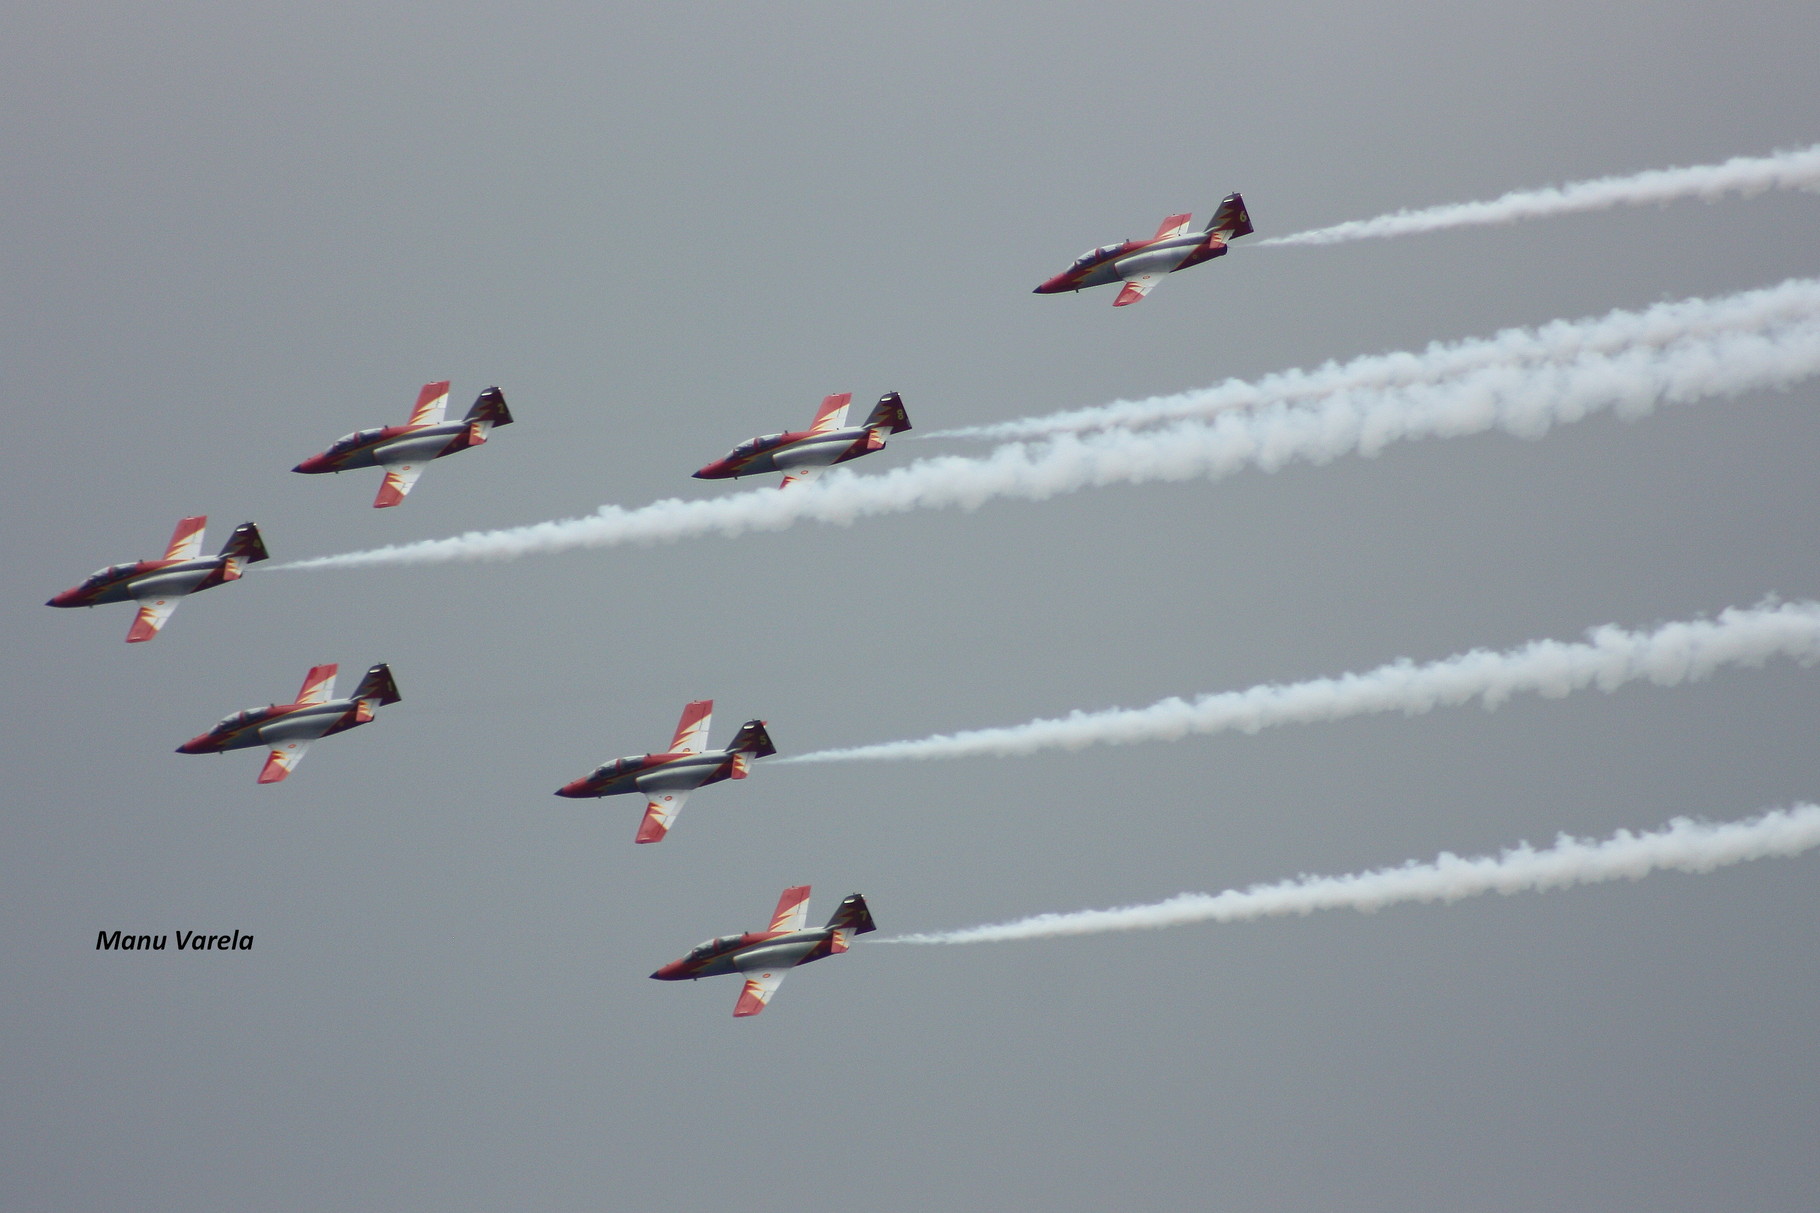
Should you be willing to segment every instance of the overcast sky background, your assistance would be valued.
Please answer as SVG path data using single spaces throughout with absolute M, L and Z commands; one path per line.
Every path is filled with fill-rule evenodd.
M 125 646 L 130 607 L 50 612 L 41 602 L 103 564 L 158 555 L 178 516 L 209 514 L 210 548 L 250 517 L 280 560 L 740 488 L 687 477 L 746 436 L 804 425 L 824 393 L 900 391 L 920 433 L 1820 273 L 1820 197 L 1792 192 L 1328 248 L 1245 248 L 1114 312 L 1112 291 L 1032 296 L 1073 255 L 1242 189 L 1261 235 L 1532 186 L 1809 145 L 1820 138 L 1813 4 L 1752 4 L 865 4 L 586 6 L 17 5 L 1 14 L 6 333 L 4 761 L 0 1203 L 10 1210 L 601 1209 L 1812 1210 L 1820 1186 L 1815 859 L 1439 907 L 959 949 L 868 946 L 794 974 L 762 1017 L 734 1022 L 735 980 L 671 986 L 645 976 L 708 935 L 762 927 L 783 886 L 813 883 L 813 921 L 861 890 L 886 933 L 935 929 L 1610 831 L 1820 798 L 1820 679 L 1784 664 L 1703 683 L 1021 759 L 766 769 L 698 793 L 661 847 L 632 845 L 640 803 L 550 795 L 606 758 L 662 747 L 685 700 L 716 699 L 715 743 L 759 715 L 786 754 L 1350 670 L 1820 593 L 1820 386 L 1562 428 L 1535 443 L 1498 435 L 1404 445 L 1373 459 L 658 547 L 429 568 L 256 574 L 188 601 L 154 644 Z M 230 710 L 290 697 L 310 664 L 391 662 L 405 699 L 262 789 L 256 753 L 197 759 L 171 750 Z M 444 377 L 456 411 L 496 382 L 519 420 L 486 447 L 434 465 L 401 509 L 373 511 L 377 474 L 299 477 L 287 469 L 350 429 L 403 421 L 420 383 Z M 254 932 L 250 954 L 96 953 L 96 930 Z M 904 437 L 860 466 L 869 473 L 952 447 Z

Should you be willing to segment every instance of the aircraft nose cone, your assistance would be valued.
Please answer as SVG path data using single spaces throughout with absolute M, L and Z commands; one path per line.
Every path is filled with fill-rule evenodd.
M 705 479 L 723 478 L 727 475 L 726 460 L 711 462 L 693 473 L 693 477 Z
M 319 454 L 307 458 L 296 465 L 292 470 L 301 473 L 317 473 L 329 470 L 325 465 L 326 461 L 325 456 Z
M 574 798 L 579 797 L 584 797 L 588 795 L 586 779 L 576 779 L 558 789 L 554 794 L 561 796 Z
M 72 588 L 56 594 L 46 602 L 46 606 L 63 607 L 75 605 L 75 598 L 78 591 Z
M 210 735 L 204 734 L 191 739 L 178 747 L 176 752 L 190 754 L 203 753 L 207 752 L 212 748 Z

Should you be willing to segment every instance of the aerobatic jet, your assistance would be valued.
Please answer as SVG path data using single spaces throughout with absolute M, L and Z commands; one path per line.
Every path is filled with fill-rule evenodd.
M 725 750 L 711 751 L 705 749 L 712 717 L 713 700 L 700 700 L 686 704 L 668 751 L 620 758 L 599 766 L 589 775 L 566 784 L 554 794 L 572 798 L 593 798 L 637 792 L 647 797 L 647 808 L 634 840 L 638 843 L 654 843 L 663 840 L 692 790 L 721 780 L 746 778 L 751 760 L 777 753 L 762 720 L 750 720 L 743 725 Z
M 162 559 L 114 565 L 97 571 L 76 587 L 60 592 L 46 603 L 56 607 L 90 606 L 132 600 L 140 604 L 125 641 L 132 643 L 148 641 L 156 636 L 184 596 L 241 578 L 246 565 L 269 558 L 256 525 L 248 521 L 237 527 L 215 557 L 201 557 L 207 516 L 190 516 L 179 521 Z
M 703 467 L 692 475 L 705 479 L 735 478 L 772 472 L 784 472 L 781 488 L 813 477 L 830 465 L 852 460 L 884 448 L 887 436 L 912 429 L 900 397 L 895 391 L 880 397 L 864 424 L 853 428 L 845 425 L 852 393 L 842 393 L 825 397 L 809 430 L 765 435 L 743 442 L 724 458 Z
M 1162 276 L 1225 255 L 1230 241 L 1254 231 L 1240 193 L 1225 196 L 1205 230 L 1190 231 L 1191 213 L 1167 217 L 1152 238 L 1102 246 L 1080 256 L 1068 269 L 1037 286 L 1033 293 L 1059 293 L 1119 282 L 1124 284 L 1112 306 L 1127 306 L 1145 297 Z
M 283 780 L 296 768 L 312 741 L 372 722 L 375 707 L 398 702 L 401 697 L 388 666 L 383 663 L 370 667 L 352 696 L 340 699 L 333 698 L 338 666 L 332 663 L 311 668 L 294 703 L 243 710 L 220 721 L 213 728 L 178 747 L 177 753 L 223 753 L 229 750 L 267 746 L 272 749 L 256 781 L 262 785 Z
M 400 505 L 431 460 L 486 443 L 491 429 L 514 422 L 498 387 L 490 387 L 483 391 L 462 420 L 444 421 L 450 385 L 448 380 L 424 385 L 408 421 L 404 425 L 366 429 L 341 437 L 328 450 L 301 461 L 293 470 L 300 473 L 315 474 L 378 466 L 384 469 L 382 484 L 374 503 L 375 509 Z
M 877 929 L 862 894 L 848 895 L 823 928 L 806 928 L 810 885 L 787 888 L 781 896 L 767 931 L 717 937 L 698 945 L 683 958 L 662 966 L 650 976 L 659 980 L 681 980 L 735 973 L 743 975 L 744 984 L 733 1013 L 736 1018 L 760 1014 L 790 969 L 849 950 L 851 937 Z

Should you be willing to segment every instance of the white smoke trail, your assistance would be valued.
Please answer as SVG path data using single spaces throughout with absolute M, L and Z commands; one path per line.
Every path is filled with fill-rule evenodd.
M 1820 845 L 1820 806 L 1804 804 L 1735 823 L 1712 824 L 1678 817 L 1657 831 L 1635 834 L 1623 829 L 1604 841 L 1580 840 L 1562 833 L 1552 848 L 1537 850 L 1525 843 L 1494 856 L 1463 858 L 1444 852 L 1433 861 L 1340 876 L 1306 877 L 1215 894 L 1185 893 L 1158 903 L 1110 909 L 1043 914 L 1007 923 L 895 937 L 878 942 L 933 944 L 981 943 L 1168 927 L 1203 922 L 1232 923 L 1332 909 L 1353 909 L 1369 913 L 1399 903 L 1451 902 L 1492 892 L 1544 891 L 1623 879 L 1636 880 L 1655 871 L 1710 872 L 1720 867 L 1762 858 L 1794 856 Z
M 1271 471 L 1296 461 L 1321 464 L 1351 452 L 1371 456 L 1397 441 L 1474 434 L 1497 428 L 1530 439 L 1604 409 L 1634 419 L 1660 406 L 1789 386 L 1820 372 L 1820 320 L 1808 313 L 1802 321 L 1773 322 L 1756 331 L 1726 328 L 1663 341 L 1587 354 L 1568 363 L 1493 368 L 1459 381 L 1348 392 L 1300 409 L 1278 402 L 1248 411 L 1148 430 L 1059 435 L 1040 443 L 1006 444 L 981 457 L 948 456 L 922 460 L 875 477 L 840 472 L 783 493 L 772 487 L 710 500 L 667 500 L 634 509 L 605 505 L 594 515 L 292 562 L 280 568 L 338 568 L 514 558 L 530 554 L 782 529 L 804 519 L 848 525 L 860 518 L 935 508 L 974 509 L 994 499 L 1040 500 L 1090 487 L 1221 478 L 1248 466 Z M 1820 282 L 1804 286 L 1820 300 Z
M 1172 697 L 1143 708 L 1082 712 L 1010 726 L 808 753 L 777 760 L 781 763 L 802 763 L 1027 755 L 1043 750 L 1178 740 L 1190 734 L 1251 733 L 1274 726 L 1334 721 L 1360 715 L 1393 712 L 1415 715 L 1479 700 L 1490 710 L 1520 692 L 1556 699 L 1593 686 L 1608 693 L 1625 684 L 1646 680 L 1662 687 L 1706 678 L 1723 665 L 1760 665 L 1773 656 L 1788 656 L 1808 667 L 1820 661 L 1820 602 L 1724 610 L 1716 620 L 1668 623 L 1649 633 L 1606 626 L 1590 630 L 1585 644 L 1542 640 L 1505 652 L 1477 650 L 1420 666 L 1404 659 L 1366 672 L 1286 684 L 1262 684 L 1245 690 L 1202 695 L 1191 701 Z
M 1652 170 L 1628 176 L 1612 176 L 1541 189 L 1513 191 L 1493 200 L 1400 211 L 1371 219 L 1352 221 L 1257 242 L 1254 246 L 1317 245 L 1406 235 L 1459 227 L 1504 224 L 1527 219 L 1692 198 L 1714 201 L 1730 193 L 1747 196 L 1778 188 L 1812 189 L 1820 185 L 1820 146 L 1756 157 L 1736 157 L 1719 164 Z
M 1231 379 L 1209 388 L 924 434 L 927 439 L 960 438 L 1007 441 L 1118 427 L 1129 428 L 1188 419 L 1203 419 L 1227 412 L 1274 404 L 1311 405 L 1354 393 L 1418 388 L 1450 381 L 1466 391 L 1476 379 L 1497 382 L 1518 368 L 1570 364 L 1639 347 L 1657 348 L 1727 332 L 1761 331 L 1820 319 L 1820 281 L 1791 280 L 1776 286 L 1713 299 L 1696 298 L 1662 303 L 1640 311 L 1616 309 L 1601 317 L 1554 321 L 1535 328 L 1511 328 L 1489 337 L 1431 344 L 1423 351 L 1361 356 L 1350 361 L 1268 374 L 1254 381 Z

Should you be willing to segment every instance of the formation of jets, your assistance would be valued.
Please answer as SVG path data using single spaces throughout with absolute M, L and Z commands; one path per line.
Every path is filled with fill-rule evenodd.
M 747 777 L 752 761 L 777 753 L 763 719 L 748 720 L 722 750 L 708 750 L 713 700 L 687 703 L 667 750 L 615 759 L 558 789 L 557 795 L 576 799 L 638 794 L 647 800 L 635 843 L 663 841 L 691 792 L 708 784 Z M 853 938 L 876 929 L 863 895 L 849 895 L 822 928 L 807 927 L 809 885 L 784 890 L 767 930 L 712 938 L 652 974 L 656 980 L 682 980 L 736 973 L 745 979 L 733 1015 L 747 1018 L 763 1011 L 789 969 L 847 951 Z M 314 741 L 373 722 L 376 709 L 402 699 L 390 669 L 382 662 L 368 669 L 351 695 L 336 699 L 337 664 L 313 666 L 293 702 L 237 711 L 176 749 L 187 755 L 266 747 L 258 784 L 285 781 Z M 293 468 L 315 475 L 377 466 L 383 473 L 374 508 L 401 505 L 430 461 L 487 443 L 492 430 L 514 422 L 499 387 L 487 387 L 459 420 L 445 420 L 450 381 L 425 383 L 406 423 L 352 432 Z M 145 642 L 157 635 L 184 596 L 241 578 L 246 566 L 269 558 L 259 530 L 251 521 L 237 527 L 215 557 L 202 556 L 206 516 L 181 519 L 162 558 L 106 567 L 47 601 L 56 608 L 132 601 L 138 608 L 126 642 Z M 699 479 L 723 479 L 777 473 L 783 488 L 884 448 L 889 437 L 912 429 L 900 394 L 887 391 L 859 426 L 847 425 L 852 393 L 825 396 L 809 429 L 754 437 L 693 474 Z M 1161 276 L 1225 254 L 1230 241 L 1254 231 L 1240 194 L 1227 195 L 1204 230 L 1190 231 L 1191 214 L 1170 216 L 1151 239 L 1102 246 L 1035 289 L 1045 295 L 1122 282 L 1114 307 L 1143 299 Z
M 555 794 L 572 798 L 591 798 L 638 793 L 647 797 L 647 808 L 634 840 L 642 844 L 662 841 L 691 792 L 700 787 L 727 779 L 746 779 L 751 760 L 777 753 L 762 719 L 747 720 L 726 749 L 711 752 L 705 748 L 712 717 L 713 700 L 697 700 L 686 705 L 667 751 L 619 758 L 597 767 L 594 771 L 561 787 Z

